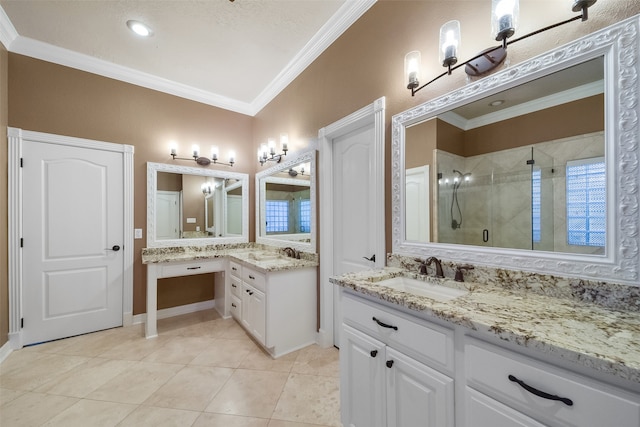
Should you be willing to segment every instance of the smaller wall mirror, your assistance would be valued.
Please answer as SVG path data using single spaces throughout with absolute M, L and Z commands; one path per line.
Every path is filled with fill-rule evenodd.
M 248 243 L 248 174 L 155 163 L 147 163 L 147 247 L 196 246 L 229 243 Z
M 256 214 L 256 242 L 281 247 L 290 247 L 307 252 L 316 252 L 316 192 L 315 188 L 316 176 L 316 160 L 315 149 L 294 156 L 256 175 L 256 204 L 258 208 Z

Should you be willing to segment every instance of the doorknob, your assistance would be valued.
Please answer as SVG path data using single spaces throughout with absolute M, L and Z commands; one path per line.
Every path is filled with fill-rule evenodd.
M 122 248 L 118 245 L 114 245 L 112 248 L 108 248 L 105 250 L 111 250 L 115 252 L 119 251 Z
M 366 257 L 362 257 L 365 259 L 372 262 L 375 262 L 375 254 L 373 254 L 370 258 Z

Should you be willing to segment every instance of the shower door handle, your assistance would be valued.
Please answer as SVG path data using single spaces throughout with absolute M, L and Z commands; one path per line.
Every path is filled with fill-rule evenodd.
M 483 242 L 488 242 L 489 238 L 489 231 L 488 229 L 484 229 L 483 232 Z

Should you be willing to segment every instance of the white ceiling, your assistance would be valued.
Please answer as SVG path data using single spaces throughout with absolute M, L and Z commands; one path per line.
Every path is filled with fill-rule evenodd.
M 0 0 L 0 40 L 9 51 L 76 68 L 249 115 L 255 115 L 368 9 L 377 0 L 214 0 Z M 125 23 L 132 18 L 150 26 L 154 33 L 151 38 L 141 38 L 129 30 Z

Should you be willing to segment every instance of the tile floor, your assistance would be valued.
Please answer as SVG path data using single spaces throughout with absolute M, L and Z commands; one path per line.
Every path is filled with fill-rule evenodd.
M 338 352 L 335 348 L 323 349 L 314 345 L 274 360 L 260 349 L 235 321 L 221 319 L 215 310 L 208 310 L 158 321 L 159 337 L 148 340 L 144 339 L 143 325 L 108 330 L 25 348 L 13 352 L 0 366 L 0 426 L 5 427 L 41 426 L 126 427 L 160 426 L 223 427 L 339 427 L 339 387 Z

